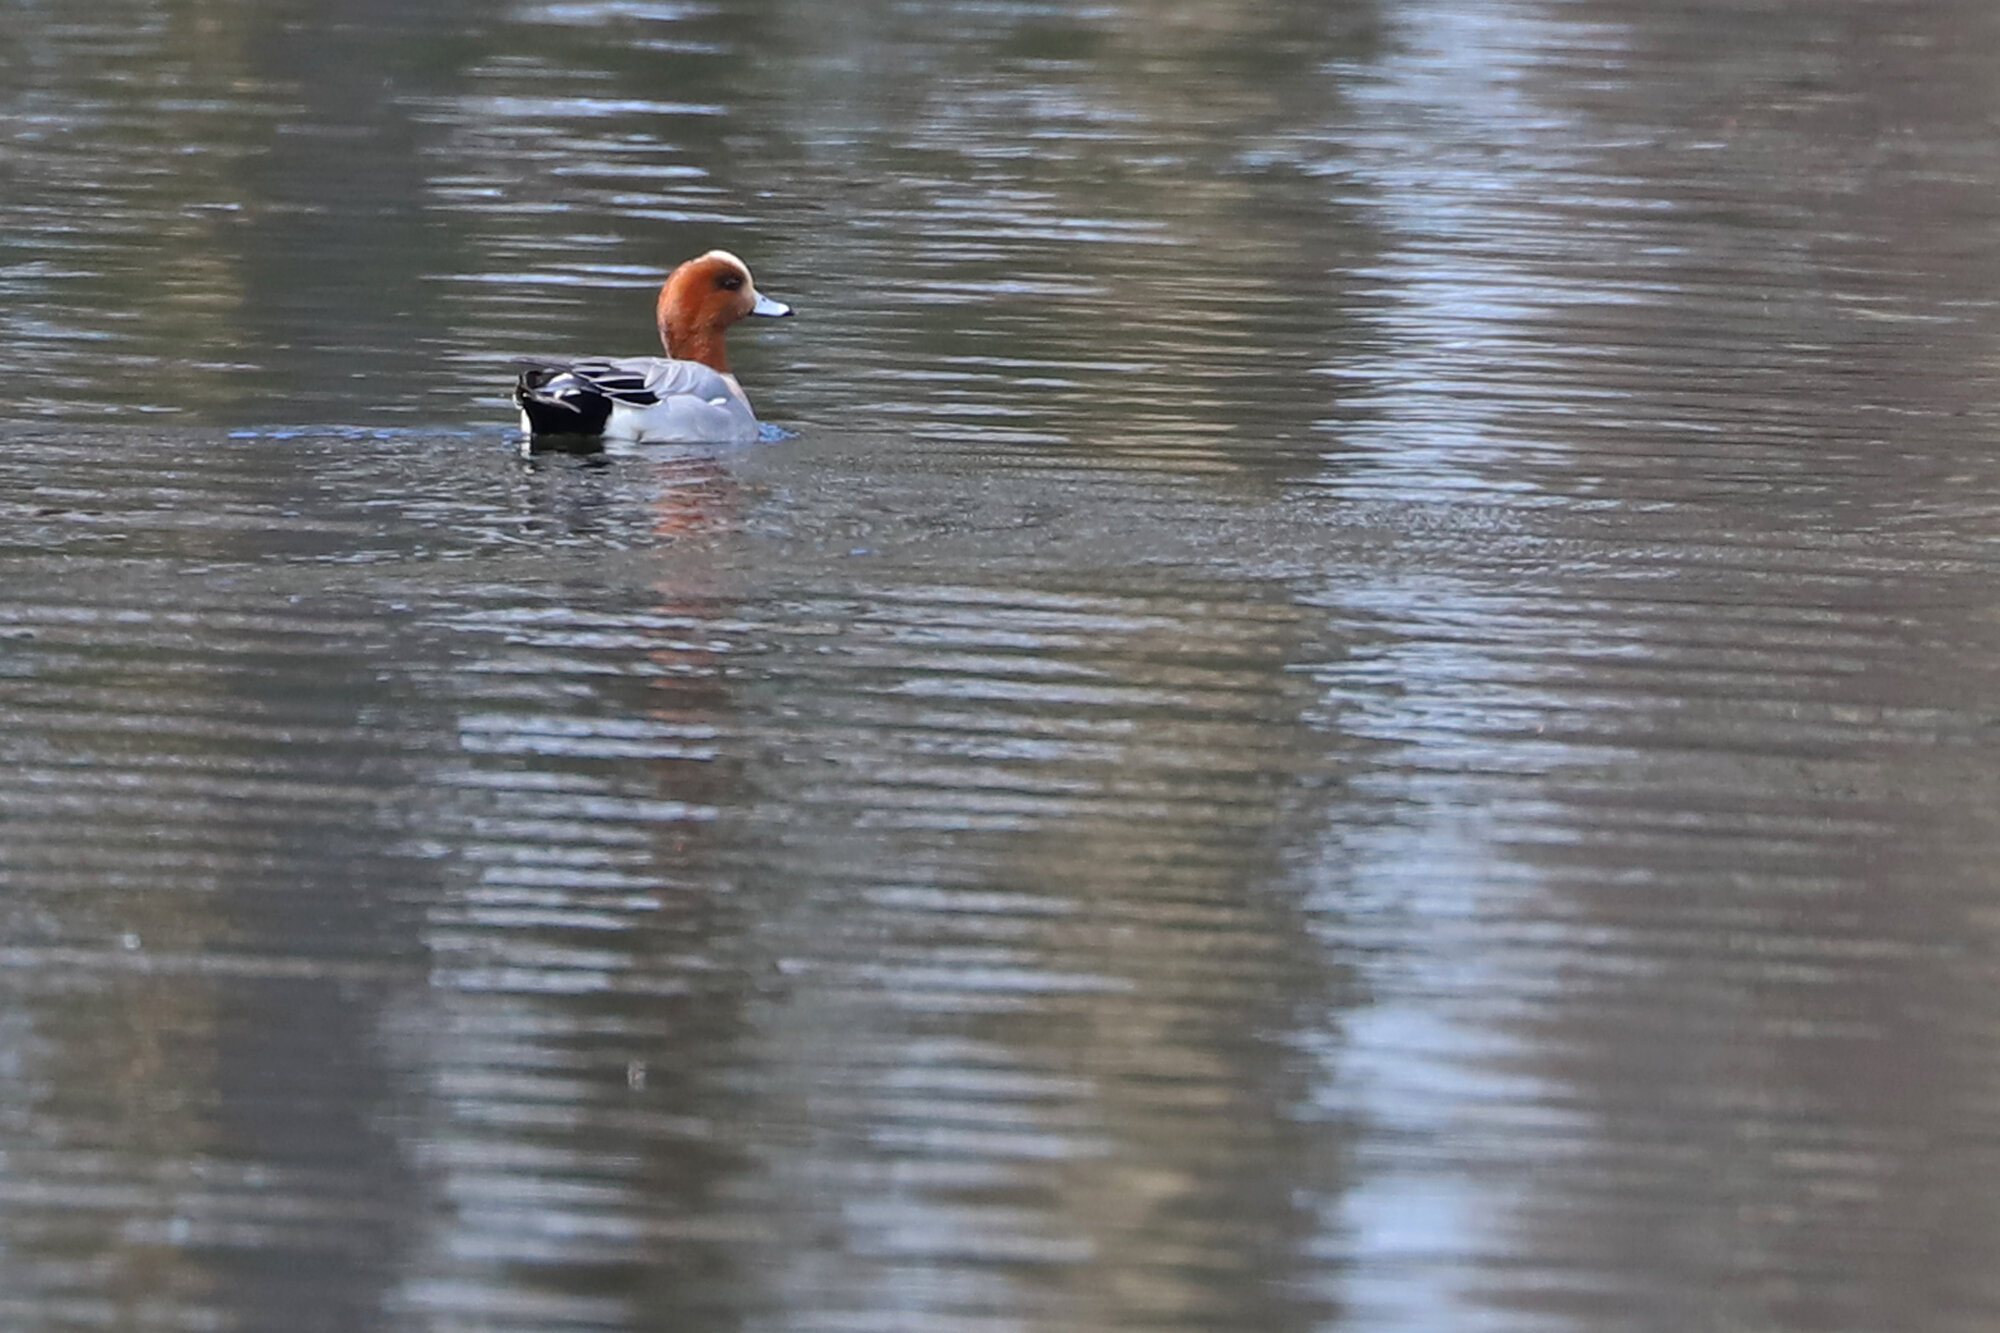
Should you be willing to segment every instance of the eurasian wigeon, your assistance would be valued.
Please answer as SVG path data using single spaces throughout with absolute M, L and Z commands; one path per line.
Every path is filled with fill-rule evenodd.
M 579 437 L 638 442 L 745 443 L 758 439 L 758 424 L 747 398 L 726 362 L 725 331 L 744 316 L 790 316 L 791 308 L 758 293 L 745 262 L 727 251 L 712 250 L 675 268 L 661 288 L 656 307 L 657 325 L 667 357 L 599 358 L 529 367 L 521 373 L 513 394 L 531 443 L 545 437 Z

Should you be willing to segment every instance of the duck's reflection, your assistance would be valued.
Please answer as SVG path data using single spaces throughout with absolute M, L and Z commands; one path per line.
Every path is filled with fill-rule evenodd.
M 494 606 L 467 629 L 486 649 L 462 664 L 482 703 L 460 719 L 461 771 L 446 775 L 444 820 L 462 829 L 450 884 L 429 911 L 424 935 L 435 966 L 423 1008 L 399 1019 L 399 1050 L 427 1108 L 418 1141 L 439 1204 L 398 1299 L 439 1319 L 454 1317 L 472 1295 L 556 1323 L 586 1321 L 621 1327 L 710 1326 L 732 1302 L 745 1218 L 728 1200 L 743 1168 L 742 1106 L 722 1084 L 756 978 L 740 969 L 742 924 L 728 858 L 718 846 L 722 816 L 746 804 L 741 756 L 717 738 L 739 730 L 729 671 L 744 638 L 740 610 L 717 590 L 709 543 L 739 522 L 741 491 L 724 458 L 713 450 L 646 446 L 613 450 L 579 442 L 531 457 L 532 496 L 549 531 L 584 535 L 600 551 L 631 556 L 547 590 L 531 605 Z

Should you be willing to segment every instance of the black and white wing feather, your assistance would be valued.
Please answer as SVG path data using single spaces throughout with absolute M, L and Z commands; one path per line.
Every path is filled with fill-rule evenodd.
M 698 362 L 654 358 L 590 359 L 567 363 L 530 365 L 521 372 L 513 395 L 531 435 L 602 435 L 614 410 L 620 406 L 641 412 L 682 396 L 705 402 L 726 401 L 738 393 L 724 375 Z

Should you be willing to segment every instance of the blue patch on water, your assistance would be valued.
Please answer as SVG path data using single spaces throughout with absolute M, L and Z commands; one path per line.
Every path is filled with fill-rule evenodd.
M 232 428 L 227 433 L 227 438 L 237 440 L 291 440 L 313 438 L 388 440 L 409 440 L 445 437 L 467 439 L 493 435 L 493 428 L 485 423 L 462 424 L 424 427 L 404 426 L 369 426 L 330 424 L 298 426 L 272 425 Z

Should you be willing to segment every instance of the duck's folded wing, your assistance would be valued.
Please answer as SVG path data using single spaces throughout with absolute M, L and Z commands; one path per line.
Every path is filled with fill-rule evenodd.
M 593 359 L 571 363 L 561 372 L 572 379 L 576 387 L 634 407 L 646 407 L 684 394 L 709 401 L 722 401 L 733 396 L 732 386 L 722 374 L 699 362 L 651 358 L 626 358 L 622 359 Z
M 568 363 L 531 365 L 522 372 L 514 397 L 522 412 L 524 427 L 532 436 L 614 436 L 636 440 L 730 441 L 755 438 L 756 424 L 747 402 L 732 377 L 699 363 L 659 358 L 597 358 Z

